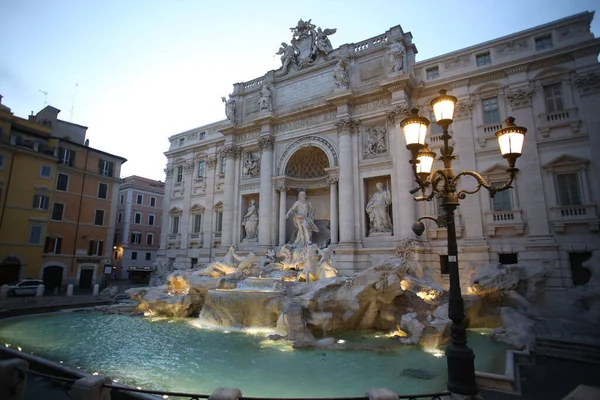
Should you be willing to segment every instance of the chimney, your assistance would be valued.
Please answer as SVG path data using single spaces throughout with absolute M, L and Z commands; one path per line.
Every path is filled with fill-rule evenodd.
M 36 122 L 36 116 L 35 116 L 33 111 L 31 111 L 31 113 L 28 117 L 28 121 L 32 122 Z

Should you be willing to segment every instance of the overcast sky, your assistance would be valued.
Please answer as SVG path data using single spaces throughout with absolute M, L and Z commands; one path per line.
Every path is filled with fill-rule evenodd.
M 87 126 L 91 146 L 127 158 L 121 176 L 139 175 L 164 181 L 165 156 L 170 135 L 223 119 L 225 110 L 220 98 L 231 92 L 233 83 L 254 79 L 280 66 L 279 56 L 274 56 L 282 41 L 290 43 L 290 30 L 300 18 L 309 19 L 320 28 L 338 28 L 330 38 L 333 46 L 358 42 L 383 33 L 392 26 L 401 25 L 405 32 L 411 31 L 418 50 L 417 62 L 585 11 L 594 11 L 600 2 L 591 0 L 509 0 L 501 1 L 479 0 L 446 1 L 366 0 L 271 1 L 229 0 L 224 1 L 180 0 L 0 0 L 0 14 L 2 18 L 2 47 L 0 59 L 0 93 L 4 96 L 3 101 L 16 115 L 24 117 L 43 108 L 46 91 L 46 103 L 62 110 L 58 118 Z M 596 37 L 600 31 L 600 15 L 591 24 Z

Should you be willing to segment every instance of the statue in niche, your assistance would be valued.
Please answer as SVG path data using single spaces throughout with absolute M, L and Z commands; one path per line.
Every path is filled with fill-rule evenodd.
M 378 127 L 372 128 L 367 131 L 365 149 L 364 153 L 365 157 L 374 156 L 387 152 L 386 135 L 386 129 L 383 125 Z
M 256 239 L 258 236 L 258 226 L 259 222 L 258 207 L 255 203 L 254 199 L 250 199 L 250 205 L 243 219 L 242 225 L 244 226 L 246 235 L 244 239 Z
M 266 84 L 261 87 L 260 93 L 259 104 L 259 109 L 260 111 L 265 110 L 272 111 L 271 87 L 271 85 L 270 84 Z
M 245 157 L 243 171 L 243 175 L 247 177 L 255 177 L 259 176 L 260 172 L 259 167 L 259 157 L 254 155 L 252 153 L 248 152 Z
M 391 196 L 389 190 L 384 187 L 383 183 L 379 182 L 376 183 L 377 191 L 370 199 L 366 207 L 366 211 L 368 214 L 370 222 L 369 236 L 392 233 L 392 223 L 389 214 L 389 206 L 391 203 Z
M 236 105 L 235 101 L 231 96 L 233 95 L 229 94 L 229 100 L 224 97 L 221 98 L 223 103 L 225 104 L 225 112 L 227 119 L 233 123 L 235 123 L 235 113 Z
M 297 56 L 295 48 L 291 46 L 284 42 L 282 42 L 278 52 L 277 51 L 276 55 L 281 55 L 282 69 L 285 73 L 288 69 L 290 64 L 295 62 L 296 56 Z
M 389 46 L 389 53 L 391 57 L 392 65 L 390 72 L 392 73 L 397 72 L 403 72 L 404 63 L 404 59 L 406 52 L 404 45 L 400 42 L 394 41 Z
M 349 85 L 349 82 L 347 68 L 347 61 L 343 58 L 339 58 L 334 70 L 333 76 L 336 89 L 348 89 Z
M 319 231 L 314 222 L 314 217 L 316 211 L 310 202 L 306 200 L 306 193 L 302 190 L 298 195 L 298 199 L 286 214 L 286 219 L 293 215 L 293 222 L 295 230 L 290 241 L 290 243 L 297 247 L 300 246 L 304 246 L 312 243 L 312 234 Z

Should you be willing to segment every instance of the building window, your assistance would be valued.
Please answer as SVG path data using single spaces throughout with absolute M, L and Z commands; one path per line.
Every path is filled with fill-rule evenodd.
M 56 190 L 63 191 L 67 191 L 68 188 L 69 176 L 65 174 L 59 173 L 57 177 Z
M 503 254 L 498 254 L 500 264 L 507 265 L 517 264 L 518 262 L 518 253 L 505 253 Z
M 150 252 L 146 252 L 145 255 L 145 260 L 150 261 L 151 259 L 151 254 Z
M 430 114 L 430 122 L 431 120 L 430 127 L 430 134 L 432 135 L 441 134 L 443 131 L 442 127 L 436 123 L 435 115 L 432 111 Z
M 492 211 L 507 211 L 513 209 L 512 202 L 512 194 L 511 189 L 507 189 L 496 193 L 492 199 Z M 494 187 L 498 187 L 503 185 L 507 182 L 498 182 L 493 184 Z
M 551 49 L 553 46 L 552 39 L 551 35 L 547 35 L 541 37 L 535 38 L 535 45 L 536 51 L 548 49 Z
M 44 210 L 48 210 L 49 206 L 49 196 L 45 195 L 37 194 L 34 195 L 33 204 L 33 208 L 36 209 Z
M 28 244 L 33 245 L 40 245 L 42 242 L 42 237 L 43 225 L 35 224 L 31 224 L 29 228 L 28 243 Z
M 101 240 L 90 240 L 88 250 L 88 255 L 95 255 L 99 256 L 103 255 L 103 241 Z
M 62 238 L 58 237 L 49 237 L 47 236 L 45 240 L 44 253 L 47 253 L 60 254 L 61 250 Z
M 179 138 L 179 146 L 183 146 L 185 143 L 185 138 Z
M 131 260 L 137 260 L 137 251 L 136 253 L 135 251 L 131 253 Z
M 142 217 L 142 213 L 138 212 L 135 212 L 134 219 L 134 223 L 137 224 L 141 224 Z
M 146 245 L 151 246 L 153 245 L 153 236 L 155 236 L 151 233 L 147 233 L 146 244 Z
M 131 235 L 131 243 L 134 244 L 140 244 L 141 242 L 141 233 L 139 232 L 133 232 Z
M 120 196 L 120 204 L 123 204 L 124 200 L 124 196 L 122 193 Z
M 546 113 L 552 113 L 564 110 L 564 106 L 562 94 L 562 84 L 560 83 L 544 86 L 544 94 L 546 106 Z
M 99 173 L 104 176 L 112 177 L 113 175 L 114 165 L 112 162 L 105 160 L 100 159 L 99 162 Z
M 192 269 L 195 268 L 198 263 L 198 258 L 191 258 L 191 267 Z
M 446 275 L 449 274 L 449 268 L 448 259 L 448 255 L 439 255 L 440 263 L 440 272 L 442 275 Z
M 96 210 L 95 213 L 94 224 L 97 225 L 103 225 L 104 215 L 104 210 Z
M 559 205 L 564 206 L 574 206 L 583 204 L 581 192 L 580 178 L 578 173 L 565 173 L 563 174 L 557 174 L 556 179 L 557 189 Z
M 182 182 L 183 178 L 183 166 L 178 166 L 176 170 L 177 172 L 176 178 L 176 182 Z
M 143 195 L 139 194 L 136 197 L 136 204 L 141 205 L 143 204 Z
M 120 234 L 117 232 L 116 232 L 113 237 L 113 244 L 116 246 L 119 242 L 120 238 Z
M 53 203 L 53 206 L 51 216 L 51 220 L 56 221 L 61 221 L 63 220 L 64 210 L 65 205 L 62 203 Z
M 69 166 L 72 167 L 74 163 L 74 158 L 75 154 L 72 150 L 64 148 L 60 148 L 60 160 L 59 162 L 63 165 Z
M 198 178 L 203 178 L 205 174 L 205 163 L 204 161 L 200 161 L 198 164 Z
M 171 233 L 174 234 L 178 234 L 179 232 L 179 221 L 180 217 L 178 216 L 173 216 L 172 219 L 172 226 Z
M 204 140 L 206 136 L 206 132 L 200 132 L 199 135 L 199 140 Z
M 223 175 L 225 174 L 226 168 L 226 157 L 221 157 L 220 164 L 220 174 Z
M 218 232 L 222 232 L 223 213 L 222 211 L 217 211 L 216 216 L 216 222 L 215 231 Z
M 108 199 L 107 198 L 108 185 L 104 183 L 99 183 L 98 190 L 98 198 L 104 199 Z
M 427 80 L 431 80 L 436 79 L 440 77 L 439 69 L 440 68 L 436 66 L 434 67 L 433 67 L 426 69 L 426 74 Z
M 476 55 L 476 65 L 479 66 L 490 65 L 491 63 L 491 59 L 490 54 L 491 53 L 488 52 L 484 53 Z
M 591 275 L 590 270 L 584 268 L 582 264 L 586 261 L 590 259 L 592 254 L 591 252 L 579 252 L 577 253 L 569 253 L 569 259 L 571 268 L 573 283 L 575 286 L 584 285 L 588 283 L 590 279 Z
M 155 207 L 156 205 L 156 199 L 155 197 L 151 197 L 150 200 L 150 205 L 151 207 Z
M 123 216 L 122 212 L 119 212 L 118 215 L 117 222 L 120 223 L 122 222 L 122 216 Z
M 45 165 L 42 164 L 40 168 L 40 177 L 46 178 L 50 178 L 51 176 L 52 170 L 51 166 Z
M 500 122 L 500 117 L 498 101 L 498 97 L 493 97 L 491 98 L 483 99 L 482 102 L 483 106 L 483 110 L 484 124 L 491 124 Z
M 4 169 L 5 165 L 5 158 L 4 154 L 1 154 L 0 152 L 0 170 Z
M 155 215 L 151 214 L 149 214 L 148 217 L 148 225 L 150 226 L 154 226 L 155 219 Z
M 202 216 L 201 214 L 197 214 L 193 216 L 193 233 L 199 233 L 201 232 L 201 228 Z

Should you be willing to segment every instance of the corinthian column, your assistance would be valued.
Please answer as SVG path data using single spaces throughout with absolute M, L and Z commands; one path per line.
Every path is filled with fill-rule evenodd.
M 394 234 L 399 240 L 405 238 L 412 237 L 412 225 L 416 219 L 414 200 L 409 191 L 416 186 L 410 164 L 410 152 L 406 150 L 402 131 L 400 127 L 400 122 L 407 114 L 409 110 L 408 104 L 404 104 L 396 107 L 386 113 L 388 119 L 390 130 L 390 150 L 393 155 L 392 197 L 393 201 L 393 222 Z
M 208 250 L 210 255 L 210 249 L 212 245 L 213 233 L 213 220 L 214 186 L 216 165 L 218 160 L 216 155 L 209 155 L 206 160 L 206 166 L 207 168 L 205 180 L 206 186 L 206 198 L 203 228 L 203 248 Z
M 233 144 L 229 144 L 220 149 L 220 153 L 221 157 L 226 157 L 226 164 L 224 188 L 223 215 L 223 226 L 221 240 L 221 247 L 228 247 L 232 244 L 233 230 L 233 224 L 235 192 L 234 188 L 235 178 L 235 159 L 241 154 L 241 148 L 238 146 Z
M 286 202 L 287 192 L 288 188 L 284 185 L 279 185 L 277 188 L 280 194 L 279 209 L 279 245 L 281 246 L 286 243 L 286 212 L 287 214 L 286 206 Z
M 351 135 L 355 132 L 359 122 L 349 118 L 339 119 L 336 125 L 339 136 L 339 214 L 340 245 L 349 245 L 353 244 L 355 240 L 354 213 L 354 192 L 353 179 L 352 140 Z
M 329 176 L 330 190 L 330 234 L 331 244 L 337 244 L 338 242 L 338 201 L 337 184 L 340 176 L 334 175 Z
M 271 208 L 273 201 L 272 176 L 274 138 L 271 134 L 260 138 L 258 144 L 262 152 L 260 164 L 260 192 L 259 215 L 259 246 L 269 246 L 272 244 L 271 235 L 271 228 L 273 211 Z

